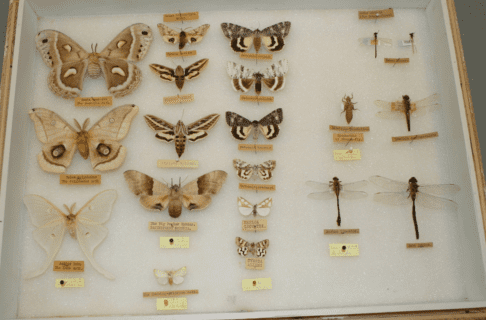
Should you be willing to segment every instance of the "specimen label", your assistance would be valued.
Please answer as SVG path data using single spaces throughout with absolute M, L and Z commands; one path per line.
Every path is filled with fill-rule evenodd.
M 274 191 L 276 190 L 276 186 L 275 185 L 257 184 L 239 183 L 239 189 L 244 190 L 264 191 Z
M 254 96 L 244 95 L 240 95 L 240 101 L 255 102 L 274 102 L 274 97 L 272 96 Z
M 84 287 L 84 278 L 66 278 L 64 279 L 56 279 L 55 286 L 57 288 L 77 288 Z
M 184 21 L 191 20 L 195 20 L 199 19 L 199 13 L 197 12 L 188 12 L 186 13 L 163 14 L 163 21 L 165 22 Z
M 101 184 L 101 175 L 99 174 L 60 174 L 60 184 L 63 185 L 97 185 Z
M 166 52 L 166 57 L 170 58 L 179 57 L 193 56 L 197 55 L 197 51 L 195 50 L 192 50 L 188 51 L 182 51 Z
M 264 270 L 265 266 L 265 259 L 263 258 L 245 258 L 245 267 L 246 269 L 255 270 Z
M 420 140 L 425 139 L 439 137 L 438 132 L 431 132 L 433 133 L 429 133 L 417 135 L 406 136 L 392 137 L 392 142 L 398 142 L 409 141 Z
M 382 19 L 386 18 L 390 18 L 394 17 L 394 10 L 391 8 L 387 9 L 379 10 L 363 11 L 359 11 L 359 19 L 368 20 Z
M 361 154 L 359 149 L 353 149 L 351 150 L 333 150 L 334 160 L 337 161 L 346 161 L 357 160 L 361 160 Z
M 198 168 L 198 160 L 158 160 L 157 163 L 157 167 L 162 168 Z
M 263 290 L 272 289 L 272 283 L 271 278 L 257 278 L 253 279 L 246 279 L 242 280 L 242 287 L 243 291 L 250 291 Z
M 358 244 L 346 244 L 340 243 L 342 244 L 329 244 L 330 254 L 330 256 L 335 257 L 360 256 L 359 255 L 359 249 Z
M 385 58 L 384 61 L 387 64 L 400 64 L 409 63 L 410 61 L 410 59 L 408 58 Z
M 272 60 L 273 58 L 273 54 L 268 54 L 250 53 L 249 53 L 244 52 L 240 53 L 240 58 L 243 59 L 262 60 Z
M 163 222 L 157 221 L 155 222 L 149 222 L 149 224 L 148 229 L 154 231 L 177 231 L 182 232 L 193 231 L 197 231 L 197 222 Z
M 185 298 L 158 298 L 156 304 L 157 310 L 186 310 L 187 308 L 187 299 Z
M 178 290 L 176 291 L 168 291 L 148 292 L 143 292 L 143 296 L 144 298 L 153 297 L 170 297 L 184 295 L 188 295 L 197 294 L 200 292 L 197 290 Z
M 431 248 L 433 247 L 433 243 L 431 242 L 427 242 L 429 243 L 407 243 L 406 246 L 407 249 L 420 248 Z
M 107 96 L 103 97 L 76 97 L 75 100 L 75 106 L 78 107 L 101 107 L 112 106 L 113 102 L 113 100 L 112 96 Z
M 364 134 L 362 133 L 333 133 L 333 141 L 336 142 L 364 142 Z
M 180 249 L 181 248 L 189 248 L 189 237 L 160 237 L 160 248 Z
M 53 267 L 53 271 L 70 272 L 84 272 L 84 261 L 54 261 Z
M 327 235 L 335 235 L 352 234 L 359 234 L 359 229 L 324 229 L 324 234 Z
M 363 127 L 345 126 L 336 126 L 330 125 L 329 128 L 331 130 L 338 131 L 357 132 L 366 132 L 370 131 L 370 127 L 368 126 Z
M 166 104 L 171 104 L 186 103 L 194 101 L 194 94 L 186 94 L 182 95 L 178 95 L 174 96 L 163 97 L 163 103 Z
M 262 144 L 238 144 L 238 150 L 241 151 L 273 151 L 273 145 L 269 144 L 264 145 Z
M 265 219 L 256 219 L 252 220 L 243 220 L 242 223 L 242 231 L 263 231 L 267 230 L 267 220 Z

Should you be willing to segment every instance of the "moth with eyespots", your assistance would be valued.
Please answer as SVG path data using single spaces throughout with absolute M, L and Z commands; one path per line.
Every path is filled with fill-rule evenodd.
M 255 72 L 252 70 L 236 63 L 232 62 L 227 62 L 227 72 L 232 80 L 232 86 L 235 91 L 248 92 L 254 83 L 255 85 L 255 91 L 258 96 L 262 90 L 262 82 L 266 85 L 269 90 L 274 92 L 282 90 L 285 85 L 285 76 L 288 71 L 288 61 L 284 59 L 270 66 L 270 67 L 260 72 Z
M 172 44 L 179 44 L 179 50 L 182 50 L 186 44 L 194 44 L 202 41 L 210 26 L 208 23 L 192 30 L 188 31 L 182 30 L 178 32 L 161 23 L 157 25 L 160 33 L 162 36 L 165 42 Z
M 230 111 L 226 112 L 226 121 L 234 138 L 241 141 L 246 140 L 253 130 L 253 139 L 257 141 L 260 131 L 267 140 L 271 140 L 277 137 L 280 131 L 279 123 L 280 125 L 283 120 L 283 110 L 279 107 L 258 121 L 257 120 L 251 121 L 244 117 L 236 113 Z
M 248 180 L 252 177 L 254 172 L 258 172 L 257 173 L 261 180 L 266 181 L 270 180 L 273 176 L 272 172 L 276 166 L 276 160 L 270 160 L 258 165 L 253 165 L 239 159 L 233 159 L 233 165 L 236 170 L 236 173 L 239 178 L 243 180 Z
M 259 29 L 253 30 L 231 23 L 222 23 L 221 26 L 223 33 L 230 41 L 230 46 L 234 52 L 245 52 L 251 48 L 252 44 L 255 48 L 256 53 L 258 53 L 262 45 L 270 52 L 276 52 L 282 50 L 285 44 L 284 38 L 288 36 L 290 30 L 291 24 L 288 20 L 284 22 L 281 22 L 268 27 L 260 31 Z

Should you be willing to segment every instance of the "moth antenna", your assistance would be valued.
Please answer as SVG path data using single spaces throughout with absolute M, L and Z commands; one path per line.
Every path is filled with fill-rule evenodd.
M 71 213 L 70 210 L 70 209 L 65 203 L 64 206 L 69 213 Z
M 181 117 L 181 121 L 182 121 L 185 109 L 184 107 L 183 110 Z
M 79 123 L 75 118 L 74 121 L 74 122 L 76 126 L 77 126 L 79 130 L 82 130 L 82 128 Z
M 182 24 L 184 23 L 182 17 L 181 11 L 179 9 L 179 12 Z
M 92 52 L 94 52 L 93 43 L 91 45 Z
M 171 188 L 173 185 L 173 178 L 171 178 Z
M 86 130 L 87 128 L 87 127 L 89 124 L 90 119 L 88 117 L 83 124 L 83 128 L 81 129 Z
M 95 53 L 97 50 L 97 42 L 95 45 Z
M 168 187 L 169 184 L 162 178 L 161 179 Z
M 179 188 L 181 185 L 181 177 L 179 177 Z
M 74 211 L 74 210 L 76 203 L 73 203 L 70 210 L 72 214 Z
M 179 183 L 184 183 L 188 177 L 188 175 L 186 175 L 183 181 L 182 179 L 182 182 Z

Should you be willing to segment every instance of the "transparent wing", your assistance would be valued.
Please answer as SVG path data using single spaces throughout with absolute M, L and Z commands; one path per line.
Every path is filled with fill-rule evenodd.
M 381 108 L 390 109 L 391 111 L 391 107 L 392 103 L 390 102 L 379 100 L 377 100 L 373 103 L 377 106 Z
M 358 40 L 361 46 L 373 46 L 375 45 L 374 40 L 376 39 L 372 38 L 359 38 Z M 379 46 L 392 46 L 392 40 L 387 38 L 382 38 L 378 37 L 377 40 L 378 41 L 377 44 Z
M 453 211 L 458 211 L 458 205 L 454 201 L 447 199 L 427 194 L 427 193 L 418 192 L 416 198 L 416 204 L 423 207 L 430 209 L 444 210 Z
M 330 191 L 328 192 L 320 192 L 308 194 L 308 198 L 319 200 L 327 200 L 335 198 L 336 196 L 334 191 Z
M 433 185 L 420 185 L 419 188 L 419 192 L 430 193 L 430 194 L 439 195 L 445 195 L 457 193 L 459 190 L 460 192 L 460 187 L 456 185 L 452 184 L 437 184 Z
M 369 182 L 367 180 L 364 180 L 360 181 L 348 183 L 345 183 L 341 184 L 342 188 L 342 190 L 349 190 L 354 191 L 358 189 L 361 189 L 367 186 Z
M 439 94 L 433 94 L 433 95 L 418 101 L 411 101 L 416 104 L 417 107 L 424 107 L 440 105 L 439 103 L 440 99 L 440 98 Z
M 376 116 L 380 118 L 385 119 L 400 120 L 405 119 L 405 113 L 398 111 L 381 111 L 376 113 Z
M 330 189 L 329 183 L 324 183 L 312 181 L 308 181 L 307 180 L 306 185 L 311 187 L 317 190 L 321 190 L 325 191 L 330 190 L 332 191 L 332 189 Z
M 352 200 L 365 198 L 368 194 L 366 192 L 360 191 L 344 191 L 344 190 L 339 193 L 340 198 Z
M 409 183 L 392 180 L 384 177 L 378 176 L 373 176 L 369 178 L 369 181 L 385 189 L 390 191 L 397 192 L 406 191 L 408 188 L 408 184 Z
M 405 205 L 412 204 L 412 200 L 409 197 L 409 193 L 405 191 L 401 192 L 385 192 L 375 193 L 374 195 L 374 199 L 375 201 L 391 205 Z

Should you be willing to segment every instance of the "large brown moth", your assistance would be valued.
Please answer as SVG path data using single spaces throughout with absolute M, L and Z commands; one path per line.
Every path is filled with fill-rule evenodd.
M 209 206 L 211 202 L 211 196 L 217 194 L 220 190 L 227 177 L 227 173 L 220 170 L 213 171 L 201 176 L 182 187 L 181 183 L 169 186 L 156 180 L 149 176 L 140 172 L 133 170 L 129 170 L 124 173 L 125 179 L 130 189 L 135 195 L 140 196 L 140 202 L 143 207 L 149 210 L 156 210 L 163 211 L 168 207 L 169 215 L 173 218 L 178 218 L 181 214 L 183 205 L 187 210 L 202 210 Z
M 249 253 L 258 258 L 262 258 L 266 255 L 267 251 L 266 250 L 269 246 L 269 240 L 267 239 L 254 243 L 247 242 L 247 241 L 239 237 L 236 237 L 236 245 L 238 246 L 237 251 L 239 255 L 246 257 Z
M 113 170 L 122 165 L 126 155 L 126 148 L 118 142 L 127 135 L 133 118 L 138 112 L 138 107 L 134 105 L 124 105 L 113 109 L 104 116 L 88 130 L 89 118 L 85 120 L 82 127 L 78 121 L 74 120 L 78 130 L 72 127 L 55 112 L 42 108 L 36 108 L 29 111 L 29 115 L 33 122 L 38 139 L 43 143 L 42 152 L 38 154 L 37 159 L 40 166 L 44 171 L 55 173 L 64 173 L 71 163 L 77 149 L 84 159 L 90 158 L 93 169 L 101 171 Z
M 253 139 L 257 141 L 260 131 L 266 139 L 271 140 L 277 137 L 280 131 L 279 125 L 283 120 L 283 112 L 281 108 L 278 108 L 267 115 L 258 121 L 257 120 L 251 121 L 234 112 L 226 111 L 226 121 L 231 131 L 233 137 L 238 140 L 246 140 L 253 130 Z
M 90 54 L 67 35 L 55 30 L 45 30 L 38 33 L 35 39 L 37 48 L 47 66 L 52 68 L 48 78 L 48 85 L 51 91 L 57 95 L 67 99 L 76 97 L 80 95 L 85 77 L 96 78 L 104 76 L 108 91 L 116 97 L 121 97 L 130 93 L 139 86 L 142 76 L 141 72 L 133 62 L 141 61 L 149 50 L 153 37 L 150 27 L 139 22 L 128 27 L 119 34 L 100 52 L 96 52 L 96 45 Z
M 258 96 L 261 92 L 262 88 L 262 82 L 272 91 L 279 91 L 283 89 L 285 85 L 285 76 L 288 71 L 288 60 L 283 59 L 260 72 L 256 72 L 243 66 L 233 62 L 227 62 L 227 72 L 232 80 L 232 86 L 235 91 L 248 92 L 251 88 L 254 83 L 255 85 L 255 91 Z
M 270 160 L 258 165 L 253 165 L 239 159 L 233 159 L 233 165 L 236 170 L 236 173 L 239 178 L 243 180 L 248 180 L 252 177 L 254 172 L 257 172 L 258 176 L 264 181 L 270 180 L 273 176 L 272 172 L 276 166 L 276 160 Z
M 285 44 L 284 39 L 289 33 L 291 25 L 290 21 L 284 21 L 268 27 L 260 31 L 259 29 L 253 30 L 231 23 L 222 23 L 221 26 L 223 32 L 226 37 L 231 40 L 230 43 L 231 48 L 236 52 L 245 52 L 249 50 L 253 44 L 257 53 L 260 49 L 262 44 L 269 52 L 274 52 L 282 50 Z
M 208 131 L 214 127 L 220 116 L 219 114 L 211 114 L 186 126 L 181 120 L 175 126 L 172 124 L 164 120 L 152 115 L 147 115 L 144 117 L 147 124 L 150 128 L 156 132 L 155 138 L 169 143 L 173 141 L 175 142 L 175 146 L 176 152 L 180 158 L 185 151 L 186 141 L 196 142 L 208 136 Z
M 207 32 L 210 26 L 209 24 L 206 24 L 194 29 L 187 31 L 182 30 L 178 32 L 161 23 L 157 25 L 160 33 L 162 36 L 165 42 L 172 44 L 179 44 L 179 50 L 182 50 L 186 44 L 194 44 L 200 42 L 203 38 Z
M 171 68 L 164 66 L 156 64 L 150 64 L 150 69 L 158 75 L 161 80 L 175 82 L 178 89 L 182 90 L 185 81 L 193 79 L 199 76 L 202 70 L 206 69 L 209 59 L 202 59 L 198 61 L 185 68 L 179 65 L 175 70 Z

